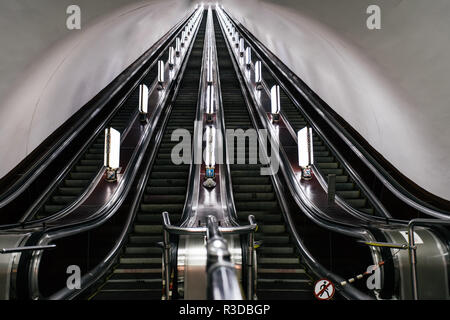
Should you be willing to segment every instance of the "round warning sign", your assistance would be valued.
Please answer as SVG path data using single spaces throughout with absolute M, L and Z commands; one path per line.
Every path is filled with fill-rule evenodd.
M 314 294 L 317 299 L 322 300 L 329 300 L 333 297 L 335 292 L 335 288 L 333 284 L 330 280 L 326 279 L 320 279 L 315 283 L 314 290 Z

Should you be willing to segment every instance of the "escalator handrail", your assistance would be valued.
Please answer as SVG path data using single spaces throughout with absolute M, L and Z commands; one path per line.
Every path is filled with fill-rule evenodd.
M 224 238 L 218 226 L 217 219 L 213 216 L 208 216 L 207 227 L 207 298 L 211 300 L 243 300 L 243 297 L 239 282 L 235 269 L 235 264 L 231 262 L 231 256 L 229 251 L 227 242 Z
M 225 13 L 234 23 L 236 27 L 240 29 L 241 34 L 245 34 L 247 42 L 260 51 L 264 53 L 277 68 L 278 70 L 307 101 L 348 146 L 354 153 L 370 170 L 383 184 L 387 188 L 396 196 L 405 203 L 417 210 L 428 215 L 441 219 L 450 219 L 450 212 L 433 206 L 415 196 L 404 187 L 372 156 L 324 107 L 320 101 L 316 98 L 314 93 L 284 64 L 273 54 L 238 21 L 232 17 L 229 13 Z M 296 101 L 296 100 L 282 82 L 278 81 L 285 91 L 290 96 L 291 100 Z M 271 68 L 267 66 L 264 58 L 262 61 L 275 79 L 279 80 L 277 76 Z

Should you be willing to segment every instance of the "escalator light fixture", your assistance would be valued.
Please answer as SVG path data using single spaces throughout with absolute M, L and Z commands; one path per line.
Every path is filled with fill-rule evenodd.
M 181 46 L 184 46 L 185 38 L 185 31 L 182 31 L 181 38 Z
M 251 63 L 251 48 L 249 47 L 247 47 L 245 51 L 245 64 L 248 66 L 246 67 L 250 67 Z
M 206 106 L 207 122 L 212 122 L 212 115 L 214 112 L 214 96 L 213 87 L 212 85 L 208 85 L 207 89 L 206 100 Z
M 215 128 L 211 126 L 207 126 L 206 129 L 206 140 L 205 157 L 206 173 L 206 177 L 209 178 L 214 178 L 215 158 L 215 148 L 216 132 L 216 128 Z
M 175 48 L 171 47 L 169 49 L 169 55 L 168 60 L 169 66 L 171 69 L 174 65 L 175 63 L 175 56 L 174 49 Z
M 275 121 L 276 123 L 279 119 L 280 105 L 280 88 L 278 85 L 274 85 L 271 89 L 271 111 L 274 123 Z
M 148 87 L 144 84 L 141 84 L 139 87 L 139 112 L 141 116 L 141 121 L 146 122 L 146 116 L 148 112 L 148 101 L 149 91 Z
M 311 179 L 311 167 L 310 167 L 313 163 L 313 147 L 312 128 L 305 127 L 298 132 L 298 159 L 299 165 L 302 169 L 302 178 L 306 180 Z
M 243 38 L 241 37 L 239 40 L 239 52 L 241 57 L 244 56 L 245 48 L 245 43 Z
M 107 168 L 106 173 L 106 180 L 112 182 L 117 180 L 117 172 L 119 168 L 120 162 L 120 132 L 112 128 L 106 128 L 105 131 L 105 137 L 104 160 L 104 166 Z
M 161 60 L 159 60 L 158 63 L 158 81 L 159 89 L 163 89 L 164 83 L 164 71 L 165 73 L 164 66 L 164 62 Z
M 213 77 L 212 54 L 212 47 L 208 48 L 208 52 L 207 69 L 207 82 L 208 84 L 212 84 L 213 82 Z
M 179 37 L 177 37 L 176 40 L 176 45 L 175 47 L 176 55 L 179 56 L 181 51 L 181 41 Z
M 262 74 L 261 61 L 257 61 L 255 64 L 255 78 L 256 88 L 257 90 L 261 90 L 262 88 Z

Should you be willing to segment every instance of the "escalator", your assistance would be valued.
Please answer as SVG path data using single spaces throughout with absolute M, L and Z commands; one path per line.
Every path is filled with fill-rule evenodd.
M 336 175 L 336 194 L 350 206 L 368 214 L 375 214 L 375 210 L 363 193 L 353 180 L 348 173 L 321 138 L 313 131 L 313 145 L 314 163 L 320 174 L 327 180 L 328 175 L 332 174 Z M 297 132 L 306 126 L 307 122 L 300 111 L 292 102 L 283 90 L 280 90 L 280 99 L 282 111 L 295 132 Z M 269 88 L 277 84 L 267 68 L 263 68 L 263 78 Z
M 270 176 L 261 176 L 260 172 L 261 164 L 247 164 L 250 156 L 256 158 L 258 153 L 254 154 L 249 154 L 248 141 L 245 150 L 240 150 L 235 146 L 233 164 L 230 164 L 231 178 L 236 209 L 240 224 L 246 224 L 246 220 L 249 215 L 254 215 L 259 226 L 254 238 L 261 245 L 257 250 L 258 271 L 257 296 L 260 299 L 312 299 L 311 279 L 302 265 L 301 259 L 286 229 L 282 214 L 271 180 Z M 216 41 L 225 125 L 226 129 L 243 129 L 244 131 L 253 127 L 227 47 L 219 26 L 216 15 L 214 15 L 215 35 Z M 245 164 L 237 164 L 238 151 L 245 152 Z
M 178 142 L 171 141 L 172 132 L 177 129 L 186 129 L 193 135 L 202 58 L 206 24 L 206 13 L 205 13 L 196 37 L 177 96 L 162 137 L 151 172 L 132 231 L 129 235 L 128 241 L 117 265 L 104 283 L 91 298 L 100 300 L 123 299 L 161 299 L 162 293 L 162 252 L 157 243 L 162 241 L 163 230 L 161 212 L 169 211 L 171 221 L 179 221 L 183 211 L 187 190 L 190 164 L 174 165 L 171 159 L 171 153 L 173 148 Z

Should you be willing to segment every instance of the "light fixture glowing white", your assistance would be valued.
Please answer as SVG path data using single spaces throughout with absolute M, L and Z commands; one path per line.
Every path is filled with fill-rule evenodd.
M 144 84 L 139 85 L 139 108 L 140 118 L 142 122 L 146 122 L 146 116 L 148 112 L 148 105 L 149 91 L 148 87 Z
M 160 60 L 158 62 L 158 89 L 163 89 L 164 87 L 164 72 L 165 74 L 164 65 L 164 61 Z
M 250 68 L 251 64 L 251 48 L 249 47 L 247 47 L 245 51 L 245 63 L 248 68 Z
M 120 164 L 120 132 L 112 128 L 106 128 L 105 131 L 105 137 L 104 160 L 104 166 L 107 168 L 106 173 L 106 180 L 112 182 L 117 180 L 117 172 L 119 168 Z
M 173 67 L 175 63 L 175 57 L 174 48 L 172 47 L 169 48 L 169 52 L 168 63 L 170 68 L 174 68 Z
M 207 73 L 207 82 L 208 84 L 212 84 L 213 82 L 213 75 L 212 52 L 212 48 L 210 47 L 208 48 Z
M 243 38 L 241 37 L 239 40 L 239 53 L 241 57 L 244 56 L 245 48 L 245 43 Z
M 298 163 L 302 170 L 302 178 L 307 180 L 311 179 L 311 169 L 310 167 L 313 163 L 313 143 L 312 128 L 305 127 L 298 132 Z
M 185 31 L 182 31 L 181 36 L 181 45 L 183 48 L 185 41 Z
M 280 88 L 278 85 L 274 85 L 271 89 L 271 111 L 273 120 L 276 122 L 279 120 L 279 113 L 281 108 L 280 105 Z
M 208 85 L 207 89 L 206 100 L 206 108 L 207 122 L 212 122 L 212 116 L 214 112 L 214 90 L 213 92 L 214 87 L 212 85 Z
M 207 138 L 206 145 L 205 164 L 209 167 L 215 167 L 215 144 L 216 132 L 216 128 L 212 126 L 207 126 L 206 129 L 206 140 Z
M 205 135 L 206 135 L 205 159 L 205 167 L 206 171 L 205 173 L 206 179 L 214 179 L 215 177 L 215 152 L 216 132 L 216 128 L 211 126 L 207 126 Z M 211 182 L 210 181 L 210 186 L 215 186 L 215 184 L 211 184 Z
M 175 47 L 176 55 L 179 56 L 181 51 L 181 41 L 179 37 L 177 37 L 176 40 L 176 45 Z
M 262 74 L 261 61 L 257 61 L 255 64 L 255 78 L 256 88 L 257 90 L 261 90 L 262 88 Z

